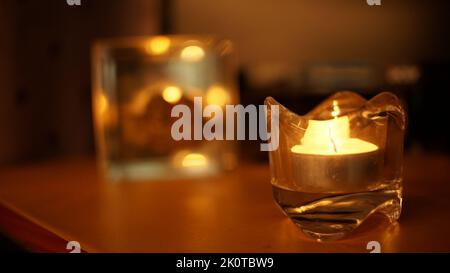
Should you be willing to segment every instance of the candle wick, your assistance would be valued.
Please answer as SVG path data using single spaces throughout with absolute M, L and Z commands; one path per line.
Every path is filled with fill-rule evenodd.
M 333 146 L 334 152 L 337 153 L 337 146 L 332 136 L 331 130 L 331 126 L 329 125 L 328 124 L 329 137 L 331 142 Z

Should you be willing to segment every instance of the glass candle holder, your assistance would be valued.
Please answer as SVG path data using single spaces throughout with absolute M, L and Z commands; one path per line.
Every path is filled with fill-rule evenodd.
M 402 174 L 404 133 L 406 124 L 406 114 L 398 98 L 391 93 L 383 92 L 368 101 L 355 93 L 349 92 L 339 92 L 327 99 L 306 115 L 300 116 L 290 111 L 269 97 L 265 102 L 269 109 L 274 106 L 279 107 L 279 148 L 269 152 L 272 185 L 274 198 L 285 213 L 304 233 L 319 241 L 338 239 L 352 232 L 373 213 L 381 213 L 393 222 L 399 218 L 402 207 Z M 272 119 L 269 110 L 267 120 Z
M 181 104 L 186 105 L 194 114 L 195 98 L 201 98 L 202 106 L 215 105 L 223 107 L 227 104 L 238 104 L 237 77 L 231 41 L 207 37 L 185 36 L 175 35 L 149 37 L 116 39 L 99 41 L 93 47 L 93 109 L 99 164 L 108 180 L 117 181 L 194 177 L 214 174 L 223 170 L 231 169 L 236 165 L 235 144 L 231 142 L 198 140 L 179 141 L 173 138 L 171 128 L 178 118 L 172 116 L 173 106 Z

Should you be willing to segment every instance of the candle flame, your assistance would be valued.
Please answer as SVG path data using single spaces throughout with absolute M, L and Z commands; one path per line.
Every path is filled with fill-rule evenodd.
M 357 138 L 350 138 L 350 124 L 348 116 L 337 117 L 340 112 L 337 105 L 335 105 L 333 113 L 334 118 L 330 120 L 310 120 L 304 136 L 301 140 L 301 145 L 296 145 L 291 148 L 292 153 L 322 155 L 340 155 L 364 153 L 374 151 L 378 149 L 376 145 Z

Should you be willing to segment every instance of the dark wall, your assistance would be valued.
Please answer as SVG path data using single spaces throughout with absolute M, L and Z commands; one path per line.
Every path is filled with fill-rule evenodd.
M 2 0 L 0 4 L 0 150 L 0 162 L 7 162 L 31 159 L 56 155 L 72 155 L 93 153 L 93 145 L 90 94 L 90 44 L 97 38 L 120 36 L 149 35 L 160 33 L 160 14 L 161 6 L 159 0 L 109 0 L 81 1 L 81 6 L 69 6 L 64 0 Z

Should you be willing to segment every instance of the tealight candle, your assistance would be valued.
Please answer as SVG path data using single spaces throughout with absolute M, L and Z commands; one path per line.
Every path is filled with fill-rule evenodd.
M 319 241 L 339 239 L 351 233 L 373 214 L 385 215 L 390 222 L 396 221 L 400 216 L 402 205 L 402 187 L 403 138 L 406 125 L 406 114 L 399 99 L 393 94 L 384 92 L 367 101 L 353 92 L 339 92 L 324 101 L 304 116 L 299 116 L 269 97 L 265 102 L 269 110 L 272 106 L 279 108 L 279 122 L 278 133 L 279 147 L 269 152 L 272 188 L 275 201 L 289 218 L 306 234 Z M 271 110 L 267 112 L 267 120 L 272 118 Z
M 375 183 L 381 170 L 382 162 L 378 146 L 372 143 L 356 138 L 350 138 L 350 125 L 348 116 L 343 116 L 328 120 L 309 120 L 308 126 L 302 139 L 301 144 L 293 146 L 290 151 L 293 153 L 292 160 L 295 181 L 299 183 L 298 187 L 307 192 L 341 192 L 356 191 L 369 188 L 371 184 Z

